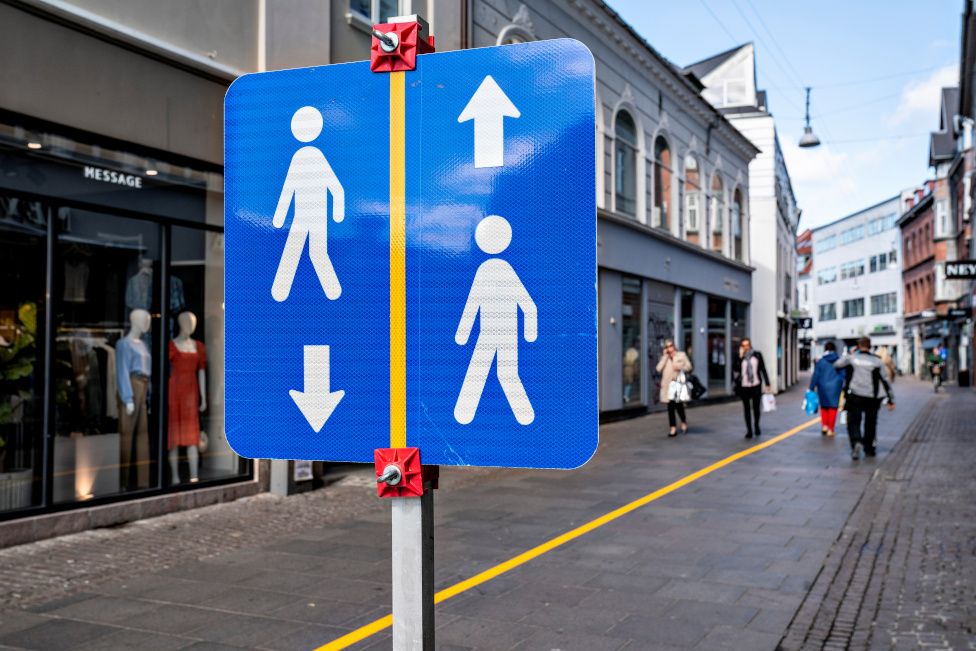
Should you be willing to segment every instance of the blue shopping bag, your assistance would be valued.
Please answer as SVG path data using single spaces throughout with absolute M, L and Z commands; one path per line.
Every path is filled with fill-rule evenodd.
M 809 415 L 813 415 L 817 413 L 819 409 L 819 400 L 818 395 L 815 391 L 809 390 L 805 394 L 805 398 L 803 404 L 804 411 Z

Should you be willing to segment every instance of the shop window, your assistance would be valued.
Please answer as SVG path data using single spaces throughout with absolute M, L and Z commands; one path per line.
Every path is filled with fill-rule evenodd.
M 726 338 L 727 334 L 726 321 L 726 300 L 710 297 L 707 302 L 708 316 L 708 370 L 709 386 L 724 388 L 726 372 Z
M 179 306 L 173 303 L 170 314 L 168 350 L 169 372 L 167 399 L 166 453 L 169 482 L 174 484 L 236 476 L 247 471 L 244 463 L 231 449 L 226 438 L 224 426 L 224 342 L 223 233 L 174 226 L 171 237 L 172 248 L 170 286 L 184 287 Z
M 653 377 L 653 383 L 650 387 L 649 399 L 652 404 L 657 404 L 660 399 L 660 387 L 661 375 L 656 371 L 656 367 L 662 353 L 664 342 L 668 339 L 674 339 L 674 316 L 673 289 L 668 286 L 664 291 L 672 297 L 672 302 L 666 302 L 649 298 L 647 305 L 648 370 Z
M 684 184 L 685 216 L 685 237 L 690 242 L 696 244 L 700 242 L 699 235 L 701 216 L 701 179 L 697 159 L 691 155 L 685 157 L 685 179 Z
M 730 342 L 730 350 L 738 351 L 742 341 L 747 335 L 747 318 L 748 304 L 733 301 L 730 307 L 731 311 L 730 318 L 730 330 L 729 334 Z
M 622 280 L 622 314 L 621 325 L 622 341 L 623 403 L 624 407 L 637 405 L 641 403 L 641 361 L 642 339 L 641 326 L 642 322 L 641 311 L 641 282 L 639 278 L 625 276 Z
M 46 249 L 49 208 L 39 202 L 0 195 L 0 287 L 0 513 L 38 504 L 41 496 L 44 397 L 45 339 Z
M 614 128 L 615 134 L 615 164 L 614 168 L 615 198 L 615 211 L 633 217 L 637 215 L 637 134 L 636 127 L 632 118 L 626 111 L 620 111 L 617 115 Z
M 158 485 L 158 437 L 159 361 L 160 271 L 161 229 L 156 223 L 73 209 L 57 235 L 55 278 L 56 317 L 54 434 L 54 502 L 67 502 L 150 488 Z
M 659 135 L 655 140 L 654 151 L 654 195 L 652 225 L 666 230 L 670 228 L 671 186 L 671 152 L 666 140 Z
M 681 297 L 681 328 L 683 341 L 682 344 L 682 349 L 688 356 L 690 360 L 694 361 L 694 292 L 683 289 Z
M 723 185 L 722 180 L 717 172 L 712 176 L 709 216 L 711 224 L 711 250 L 721 253 L 723 252 L 723 240 L 724 222 L 726 218 Z

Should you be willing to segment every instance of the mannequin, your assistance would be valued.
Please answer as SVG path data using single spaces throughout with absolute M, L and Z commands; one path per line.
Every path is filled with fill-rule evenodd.
M 149 487 L 149 465 L 148 396 L 152 365 L 151 355 L 145 341 L 151 327 L 151 316 L 145 309 L 134 309 L 130 314 L 130 331 L 116 343 L 117 395 L 119 405 L 120 461 L 123 489 L 128 490 Z
M 149 258 L 141 258 L 139 261 L 139 268 L 136 274 L 130 277 L 127 282 L 126 293 L 125 298 L 127 307 L 134 309 L 150 310 L 152 303 L 153 260 Z
M 179 484 L 179 447 L 186 447 L 190 471 L 190 483 L 198 483 L 199 452 L 198 447 L 200 440 L 199 414 L 207 409 L 206 392 L 206 351 L 203 343 L 191 337 L 197 326 L 197 317 L 188 311 L 178 315 L 179 334 L 170 342 L 168 354 L 171 368 L 168 390 L 169 409 L 168 414 L 168 451 L 172 484 Z

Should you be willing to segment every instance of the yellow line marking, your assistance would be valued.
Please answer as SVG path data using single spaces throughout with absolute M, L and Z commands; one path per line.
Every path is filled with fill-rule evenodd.
M 474 576 L 442 590 L 435 594 L 434 603 L 440 603 L 492 579 L 640 508 L 736 461 L 782 441 L 820 421 L 818 416 L 782 434 L 729 456 L 625 505 L 537 546 Z M 387 615 L 318 648 L 314 651 L 339 651 L 391 626 L 393 615 Z
M 390 76 L 390 372 L 390 448 L 406 448 L 406 328 L 405 233 L 406 227 L 405 184 L 405 72 L 392 72 Z

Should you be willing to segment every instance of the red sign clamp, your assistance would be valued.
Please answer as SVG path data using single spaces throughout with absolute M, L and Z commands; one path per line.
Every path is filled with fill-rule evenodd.
M 439 466 L 422 465 L 419 448 L 407 447 L 409 448 L 380 448 L 374 450 L 374 462 L 379 497 L 422 497 L 426 489 L 434 489 L 438 488 Z
M 418 14 L 399 17 L 389 18 L 387 23 L 373 25 L 370 59 L 370 69 L 374 72 L 397 72 L 415 70 L 417 55 L 434 52 L 434 37 L 430 35 L 428 24 Z

